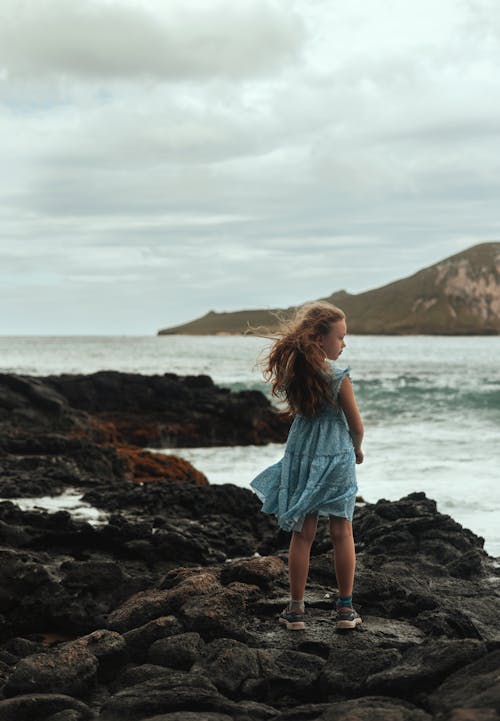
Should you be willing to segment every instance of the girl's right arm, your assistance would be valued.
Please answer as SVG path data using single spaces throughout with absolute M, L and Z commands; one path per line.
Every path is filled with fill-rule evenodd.
M 342 381 L 338 396 L 339 403 L 346 417 L 356 457 L 356 463 L 359 464 L 363 462 L 364 456 L 361 446 L 364 434 L 364 428 L 360 412 L 357 405 L 351 380 L 347 375 Z

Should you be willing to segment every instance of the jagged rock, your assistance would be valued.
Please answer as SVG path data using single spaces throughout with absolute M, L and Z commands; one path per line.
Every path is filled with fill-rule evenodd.
M 285 711 L 277 716 L 274 721 L 322 721 L 432 721 L 432 717 L 424 711 L 400 699 L 367 696 L 348 701 L 328 704 L 312 704 L 298 706 L 294 709 Z
M 44 693 L 31 693 L 17 696 L 0 702 L 0 721 L 38 721 L 45 719 L 54 721 L 56 715 L 71 711 L 77 712 L 78 716 L 66 717 L 65 721 L 89 721 L 95 717 L 92 710 L 84 703 L 67 695 Z
M 244 696 L 271 703 L 282 702 L 284 696 L 290 704 L 292 699 L 310 701 L 315 698 L 318 690 L 318 680 L 325 661 L 317 655 L 289 649 L 283 652 L 272 649 L 259 649 L 257 652 L 260 669 L 258 679 L 250 678 L 244 681 L 241 687 L 241 691 Z
M 234 717 L 227 714 L 206 711 L 196 712 L 190 712 L 182 711 L 180 712 L 176 712 L 152 716 L 142 720 L 143 721 L 233 721 Z
M 82 717 L 81 713 L 77 710 L 73 709 L 65 709 L 47 718 L 45 721 L 81 721 Z
M 262 544 L 267 543 L 271 555 L 277 543 L 288 539 L 287 534 L 277 534 L 276 525 L 273 519 L 260 512 L 261 504 L 254 493 L 249 490 L 229 483 L 210 486 L 202 486 L 185 483 L 164 484 L 146 484 L 142 486 L 127 484 L 120 488 L 102 486 L 91 490 L 84 495 L 83 500 L 100 509 L 108 511 L 119 508 L 121 513 L 136 517 L 154 518 L 156 529 L 152 541 L 154 550 L 165 560 L 189 561 L 207 564 L 223 561 L 227 558 L 246 556 L 262 551 Z M 173 558 L 176 552 L 183 556 Z
M 257 649 L 251 648 L 238 640 L 226 638 L 219 638 L 207 645 L 201 657 L 192 668 L 193 672 L 205 673 L 212 681 L 221 693 L 233 697 L 240 688 L 242 684 L 250 679 L 258 679 L 260 674 L 260 664 Z
M 500 649 L 495 649 L 471 663 L 464 666 L 447 677 L 429 697 L 430 708 L 434 714 L 453 714 L 453 719 L 461 720 L 472 719 L 494 719 L 500 710 Z
M 26 451 L 34 434 L 39 438 L 31 442 L 31 454 L 37 448 L 39 456 L 57 452 L 55 446 L 68 458 L 69 442 L 63 443 L 64 436 L 70 433 L 78 457 L 78 441 L 85 441 L 89 444 L 114 444 L 122 448 L 126 456 L 127 446 L 156 448 L 218 445 L 253 444 L 285 441 L 289 423 L 284 421 L 261 392 L 249 390 L 234 392 L 215 386 L 210 376 L 181 376 L 171 373 L 160 375 L 145 375 L 115 371 L 101 371 L 91 374 L 65 374 L 42 377 L 0 373 L 0 429 L 8 431 L 3 448 L 6 452 L 15 455 Z M 161 461 L 161 457 L 143 455 L 132 459 L 132 466 L 151 460 Z M 26 433 L 16 440 L 13 430 Z
M 135 721 L 161 712 L 182 710 L 191 711 L 215 711 L 230 712 L 234 704 L 221 695 L 211 681 L 206 676 L 179 671 L 166 670 L 164 674 L 153 678 L 118 692 L 105 703 L 102 709 L 100 718 L 104 721 L 116 721 L 120 718 L 124 721 Z
M 156 640 L 149 648 L 148 657 L 148 661 L 153 664 L 161 665 L 176 669 L 188 671 L 202 652 L 204 642 L 199 633 L 193 632 L 186 632 L 188 633 L 179 634 Z
M 123 584 L 127 577 L 118 563 L 108 560 L 91 559 L 87 561 L 64 561 L 60 566 L 60 570 L 63 574 L 65 587 L 69 589 L 86 589 L 90 591 L 101 591 L 104 589 L 112 589 Z
M 274 556 L 244 559 L 225 564 L 221 574 L 221 582 L 226 585 L 233 581 L 240 581 L 244 583 L 256 585 L 265 588 L 269 588 L 277 577 L 284 576 L 287 572 L 286 567 L 282 560 Z
M 113 694 L 159 676 L 164 676 L 167 671 L 166 664 L 162 665 L 158 665 L 150 663 L 146 663 L 138 665 L 129 665 L 121 671 L 109 686 Z
M 67 553 L 80 554 L 82 547 L 93 548 L 96 552 L 100 545 L 109 552 L 119 541 L 120 532 L 113 533 L 109 527 L 97 531 L 87 524 L 73 522 L 68 514 L 52 514 L 32 512 L 23 512 L 16 508 L 6 508 L 1 503 L 0 514 L 6 519 L 12 519 L 15 524 L 22 523 L 25 531 L 22 551 L 6 547 L 0 548 L 0 611 L 7 615 L 0 634 L 8 637 L 9 629 L 25 634 L 56 627 L 60 631 L 66 633 L 87 633 L 98 627 L 104 627 L 107 613 L 134 590 L 148 585 L 151 581 L 151 576 L 138 568 L 133 578 L 121 568 L 112 562 L 108 565 L 103 561 L 69 561 Z M 96 577 L 89 576 L 88 587 L 84 582 L 84 573 L 96 568 Z M 28 550 L 27 545 L 39 548 L 46 546 L 46 551 Z M 106 567 L 110 572 L 108 578 L 105 573 Z
M 97 677 L 98 681 L 105 682 L 114 678 L 121 667 L 127 663 L 128 659 L 127 645 L 125 639 L 118 633 L 104 629 L 100 629 L 93 632 L 72 642 L 60 645 L 57 649 L 72 649 L 76 650 L 81 649 L 89 652 L 97 658 L 98 666 Z
M 369 677 L 383 669 L 391 668 L 401 660 L 401 652 L 395 648 L 383 648 L 383 646 L 374 644 L 372 639 L 368 639 L 363 635 L 359 634 L 349 640 L 349 647 L 340 649 L 338 653 L 331 652 L 322 669 L 319 681 L 322 693 L 329 697 L 346 697 L 362 695 L 367 691 L 366 681 Z
M 146 622 L 159 617 L 167 615 L 174 608 L 171 600 L 172 594 L 167 590 L 151 589 L 137 593 L 132 596 L 121 606 L 113 611 L 108 618 L 108 627 L 121 633 L 128 631 L 146 623 Z
M 6 652 L 12 655 L 12 661 L 13 663 L 20 659 L 43 651 L 44 649 L 43 644 L 37 642 L 32 640 L 21 637 L 15 637 L 8 640 L 3 646 L 3 652 Z
M 461 526 L 448 515 L 437 512 L 435 501 L 427 498 L 424 493 L 413 493 L 398 501 L 390 502 L 383 499 L 368 507 L 360 508 L 357 514 L 354 528 L 355 538 L 361 548 L 369 548 L 371 558 L 374 566 L 381 570 L 397 556 L 398 562 L 411 556 L 433 563 L 438 566 L 440 575 L 444 574 L 468 578 L 472 577 L 470 566 L 472 560 L 478 564 L 475 572 L 480 576 L 481 563 L 487 556 L 483 549 L 484 540 Z
M 46 653 L 35 654 L 20 660 L 3 689 L 3 693 L 7 697 L 36 692 L 51 693 L 60 693 L 77 696 L 85 694 L 95 682 L 98 668 L 98 662 L 95 656 L 86 648 L 82 645 L 72 645 L 51 650 Z
M 2 494 L 4 498 L 57 494 L 69 487 L 85 488 L 104 483 L 109 487 L 116 484 L 121 485 L 132 478 L 130 467 L 125 453 L 122 457 L 114 446 L 98 444 L 90 438 L 74 437 L 58 432 L 47 430 L 40 420 L 40 426 L 32 429 L 23 425 L 16 426 L 11 416 L 8 423 L 0 421 L 0 431 L 3 435 L 0 445 L 0 468 L 2 472 Z M 2 388 L 0 383 L 0 408 Z M 47 425 L 53 420 L 48 418 Z M 71 418 L 71 409 L 67 410 Z
M 141 719 L 141 721 L 247 721 L 250 719 L 257 721 L 273 721 L 276 717 L 276 709 L 256 702 L 242 701 L 231 706 L 230 715 L 225 713 L 200 710 L 194 712 L 188 711 L 177 711 L 153 716 L 146 719 Z
M 261 392 L 248 390 L 232 393 L 228 389 L 216 387 L 209 376 L 179 376 L 173 373 L 146 376 L 138 374 L 113 371 L 101 371 L 88 375 L 65 375 L 41 377 L 42 382 L 65 398 L 71 407 L 88 413 L 100 420 L 114 425 L 116 442 L 132 443 L 138 446 L 159 447 L 226 445 L 281 441 L 286 437 L 287 425 L 274 410 L 266 397 Z
M 182 625 L 174 615 L 167 615 L 158 617 L 143 625 L 132 629 L 123 634 L 130 656 L 136 661 L 145 661 L 147 657 L 148 649 L 154 642 L 163 638 L 179 634 L 182 630 Z
M 292 634 L 277 623 L 277 615 L 290 595 L 286 564 L 290 535 L 280 530 L 251 491 L 231 484 L 209 486 L 198 473 L 174 459 L 143 452 L 141 444 L 190 439 L 190 443 L 260 442 L 284 431 L 259 394 L 231 394 L 205 378 L 104 373 L 87 376 L 18 377 L 0 374 L 0 472 L 4 494 L 43 493 L 71 486 L 88 490 L 84 498 L 108 515 L 101 527 L 74 521 L 68 512 L 21 511 L 13 502 L 0 501 L 0 721 L 82 721 L 94 717 L 107 721 L 188 720 L 191 714 L 208 720 L 339 721 L 429 721 L 431 710 L 439 721 L 490 720 L 498 705 L 499 569 L 483 549 L 483 540 L 437 510 L 435 502 L 421 493 L 357 507 L 354 519 L 357 560 L 354 597 L 365 623 L 351 634 L 336 633 L 332 609 L 336 592 L 328 525 L 320 523 L 312 549 L 306 598 L 306 631 Z
M 100 484 L 120 488 L 130 482 L 143 483 L 172 481 L 208 485 L 206 477 L 186 460 L 171 454 L 155 453 L 144 448 L 238 444 L 255 444 L 285 440 L 289 424 L 282 419 L 265 396 L 258 391 L 242 391 L 237 393 L 215 386 L 209 376 L 179 376 L 172 374 L 149 376 L 111 371 L 102 371 L 89 375 L 32 376 L 0 373 L 0 468 L 3 498 L 62 493 L 65 488 L 91 488 Z
M 340 719 L 429 721 L 431 707 L 438 714 L 437 721 L 455 721 L 467 714 L 490 713 L 496 701 L 496 656 L 481 665 L 499 643 L 498 595 L 499 570 L 475 536 L 438 512 L 433 501 L 420 494 L 357 508 L 353 526 L 359 530 L 354 598 L 365 623 L 352 633 L 337 633 L 332 612 L 336 588 L 330 549 L 323 545 L 327 527 L 319 527 L 317 544 L 313 545 L 306 596 L 306 631 L 291 633 L 277 623 L 277 616 L 290 594 L 286 566 L 289 535 L 283 536 L 269 519 L 262 526 L 260 509 L 250 504 L 251 492 L 211 487 L 178 490 L 173 483 L 157 496 L 173 506 L 168 524 L 180 519 L 183 533 L 197 535 L 203 520 L 191 518 L 201 510 L 189 510 L 189 504 L 204 494 L 203 522 L 220 534 L 220 550 L 224 550 L 225 529 L 245 517 L 254 544 L 264 528 L 270 553 L 261 558 L 251 546 L 247 555 L 220 563 L 202 551 L 198 562 L 170 565 L 154 553 L 154 529 L 161 526 L 158 506 L 151 515 L 131 502 L 127 519 L 113 512 L 109 523 L 98 530 L 72 520 L 68 515 L 22 512 L 12 504 L 0 504 L 0 519 L 7 529 L 0 552 L 0 611 L 4 618 L 4 643 L 0 643 L 0 679 L 4 678 L 4 698 L 23 691 L 19 670 L 36 661 L 39 684 L 41 659 L 60 657 L 70 646 L 78 663 L 69 662 L 53 688 L 55 694 L 72 687 L 72 693 L 86 693 L 86 705 L 105 719 L 120 721 L 192 713 L 225 715 L 235 720 Z M 86 636 L 40 648 L 42 639 L 79 628 L 85 619 Z M 471 551 L 479 551 L 479 569 L 471 575 L 468 565 L 451 573 L 450 565 Z M 152 551 L 142 559 L 135 558 L 129 546 L 133 541 L 146 541 Z M 96 664 L 88 675 L 78 673 L 80 658 L 93 658 Z M 402 532 L 392 536 L 393 547 L 386 546 L 395 522 Z M 71 706 L 58 708 L 53 713 L 74 714 Z M 33 626 L 26 633 L 26 610 Z M 438 537 L 446 550 L 438 551 Z
M 237 591 L 230 588 L 221 588 L 208 595 L 194 596 L 184 604 L 179 611 L 181 619 L 187 629 L 191 631 L 197 631 L 211 638 L 218 636 L 226 636 L 246 639 L 246 633 L 241 627 L 239 620 L 242 616 L 245 608 L 245 599 Z
M 116 676 L 118 670 L 127 662 L 126 644 L 119 634 L 105 630 L 99 630 L 74 641 L 61 644 L 55 648 L 27 656 L 18 662 L 3 689 L 4 695 L 8 697 L 31 692 L 56 692 L 79 696 L 89 690 L 95 681 L 108 681 Z
M 165 616 L 173 611 L 177 611 L 195 596 L 210 594 L 222 588 L 215 574 L 199 569 L 186 574 L 177 586 L 165 589 L 152 589 L 133 595 L 121 606 L 113 611 L 108 618 L 108 627 L 121 632 L 127 631 L 160 616 Z
M 399 694 L 408 699 L 412 699 L 422 691 L 428 691 L 434 688 L 448 675 L 465 664 L 472 659 L 476 659 L 486 653 L 486 644 L 475 640 L 450 640 L 425 642 L 402 653 L 401 658 L 394 660 L 384 668 L 368 676 L 364 687 L 368 693 L 384 695 L 392 695 Z

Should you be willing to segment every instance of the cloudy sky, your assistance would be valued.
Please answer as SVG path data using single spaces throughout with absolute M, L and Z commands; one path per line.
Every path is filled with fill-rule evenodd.
M 354 293 L 388 283 L 476 243 L 499 238 L 500 144 L 500 3 L 489 0 L 263 0 L 0 0 L 1 177 L 0 232 L 0 334 L 155 334 L 158 329 L 190 320 L 207 312 L 259 307 L 284 307 L 327 295 L 342 288 Z

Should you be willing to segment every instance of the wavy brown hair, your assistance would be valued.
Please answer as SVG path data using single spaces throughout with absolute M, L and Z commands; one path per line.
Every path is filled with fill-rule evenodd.
M 270 311 L 279 321 L 279 329 L 270 333 L 265 327 L 251 328 L 247 331 L 263 337 L 274 339 L 274 343 L 260 364 L 265 365 L 263 375 L 266 382 L 272 381 L 272 395 L 287 403 L 282 415 L 291 419 L 298 413 L 308 417 L 316 415 L 321 409 L 325 402 L 335 404 L 325 364 L 325 352 L 318 340 L 328 334 L 333 323 L 346 318 L 344 312 L 326 301 L 316 301 L 299 306 L 292 318 L 287 319 L 282 314 Z M 264 336 L 260 331 L 267 331 Z

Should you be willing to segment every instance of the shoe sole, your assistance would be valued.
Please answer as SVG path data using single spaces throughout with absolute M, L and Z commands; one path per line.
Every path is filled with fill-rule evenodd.
M 285 619 L 286 618 L 280 617 L 279 619 L 279 623 L 283 625 L 286 625 L 287 630 L 304 630 L 305 628 L 305 623 L 302 621 L 290 622 Z
M 358 617 L 351 621 L 349 620 L 342 620 L 337 622 L 336 627 L 339 629 L 352 629 L 361 624 L 363 620 L 359 617 Z

